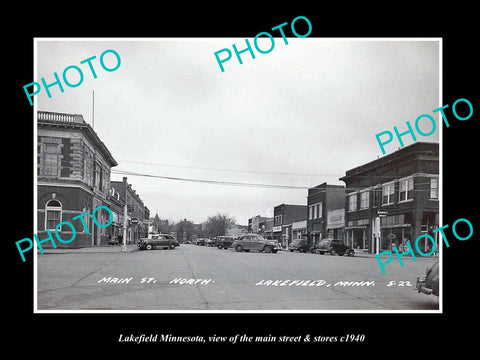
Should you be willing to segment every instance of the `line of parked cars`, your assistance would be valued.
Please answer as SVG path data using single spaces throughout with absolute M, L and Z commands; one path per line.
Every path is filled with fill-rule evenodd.
M 308 252 L 312 253 L 336 255 L 342 256 L 344 255 L 351 256 L 355 256 L 355 250 L 348 246 L 344 244 L 343 241 L 335 239 L 326 239 L 322 240 L 319 244 L 313 246 L 307 243 L 307 241 L 298 239 L 299 240 L 295 240 L 290 244 L 289 249 L 292 252 L 297 251 L 305 253 Z
M 248 252 L 252 250 L 269 253 L 275 253 L 281 250 L 281 245 L 277 240 L 267 239 L 257 234 L 246 234 L 238 237 L 228 236 L 218 236 L 214 239 L 206 238 L 200 238 L 196 239 L 195 244 L 201 246 L 214 246 L 220 249 L 227 249 L 232 248 L 239 252 Z M 307 253 L 305 252 L 324 254 L 354 256 L 355 252 L 352 248 L 344 244 L 341 240 L 331 239 L 324 239 L 317 245 L 313 246 L 308 244 L 306 240 L 295 240 L 290 244 L 289 249 L 292 252 L 297 251 Z M 149 250 L 157 248 L 170 249 L 174 249 L 181 244 L 171 235 L 167 234 L 154 234 L 149 238 L 142 238 L 136 245 L 142 250 Z
M 261 235 L 255 234 L 246 234 L 238 237 L 228 236 L 218 236 L 214 239 L 202 238 L 198 238 L 195 242 L 196 245 L 216 246 L 219 249 L 226 249 L 233 248 L 238 252 L 254 250 L 270 253 L 275 253 L 281 250 L 281 244 L 276 240 L 263 238 Z M 313 246 L 305 240 L 294 240 L 289 246 L 289 250 L 292 252 L 297 251 L 305 253 L 308 252 L 322 254 L 355 256 L 355 252 L 352 248 L 344 244 L 341 240 L 333 239 L 324 239 L 318 244 Z

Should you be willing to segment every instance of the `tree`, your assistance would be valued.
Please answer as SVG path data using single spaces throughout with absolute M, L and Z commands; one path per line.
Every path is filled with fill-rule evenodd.
M 177 240 L 182 243 L 190 239 L 191 239 L 192 233 L 193 235 L 194 226 L 193 222 L 185 219 L 176 224 L 175 228 L 177 233 Z
M 235 217 L 231 217 L 226 214 L 217 213 L 216 215 L 208 217 L 207 221 L 205 223 L 205 232 L 209 237 L 221 236 L 226 235 L 226 229 L 230 227 L 236 223 Z

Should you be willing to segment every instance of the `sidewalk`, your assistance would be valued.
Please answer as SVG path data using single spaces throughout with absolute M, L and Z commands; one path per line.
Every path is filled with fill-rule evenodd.
M 100 246 L 77 248 L 60 248 L 52 249 L 54 248 L 43 249 L 45 254 L 56 254 L 79 253 L 114 253 L 131 252 L 138 251 L 139 247 L 135 244 L 127 244 L 123 250 L 123 246 L 116 245 L 104 246 Z M 38 249 L 36 253 L 41 254 L 41 253 Z

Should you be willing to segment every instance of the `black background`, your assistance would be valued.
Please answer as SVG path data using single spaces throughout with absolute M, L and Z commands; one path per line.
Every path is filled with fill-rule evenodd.
M 18 354 L 33 350 L 32 356 L 44 354 L 54 358 L 76 355 L 97 355 L 102 351 L 111 355 L 152 353 L 156 356 L 175 356 L 185 350 L 194 350 L 193 356 L 217 353 L 225 357 L 244 351 L 252 357 L 260 353 L 249 351 L 251 347 L 270 351 L 309 350 L 303 355 L 334 351 L 338 355 L 348 352 L 355 356 L 387 356 L 397 354 L 407 357 L 420 355 L 431 356 L 460 344 L 463 352 L 475 345 L 475 323 L 470 322 L 476 313 L 476 261 L 478 257 L 479 216 L 473 210 L 477 200 L 477 177 L 476 124 L 479 120 L 480 107 L 476 85 L 478 80 L 475 27 L 478 31 L 478 18 L 474 19 L 475 9 L 470 5 L 457 2 L 435 7 L 419 7 L 418 3 L 390 3 L 380 6 L 341 3 L 337 6 L 293 4 L 287 3 L 264 6 L 243 3 L 193 6 L 183 2 L 180 10 L 162 3 L 111 3 L 104 9 L 93 3 L 73 3 L 69 5 L 25 5 L 25 9 L 10 11 L 2 25 L 5 47 L 2 58 L 7 84 L 3 92 L 4 149 L 3 188 L 6 194 L 2 214 L 6 235 L 3 242 L 4 317 L 4 343 Z M 33 81 L 33 37 L 231 37 L 248 38 L 301 15 L 311 20 L 313 30 L 310 37 L 443 37 L 443 104 L 452 105 L 458 98 L 466 98 L 473 104 L 474 114 L 468 121 L 458 121 L 450 114 L 450 127 L 443 130 L 443 224 L 451 224 L 459 218 L 468 218 L 474 227 L 474 236 L 463 243 L 450 235 L 450 248 L 444 248 L 443 314 L 245 314 L 33 314 L 33 258 L 30 251 L 23 264 L 14 242 L 34 234 L 33 223 L 33 110 L 26 98 L 22 86 Z M 347 334 L 366 334 L 366 340 L 360 344 L 320 343 L 274 344 L 118 344 L 119 334 L 139 334 L 208 335 L 231 336 L 239 333 L 253 336 L 312 335 L 339 336 Z M 167 349 L 176 350 L 169 355 Z

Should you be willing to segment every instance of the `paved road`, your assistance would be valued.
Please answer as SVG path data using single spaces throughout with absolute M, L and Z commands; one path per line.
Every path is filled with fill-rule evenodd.
M 419 294 L 413 290 L 416 276 L 424 273 L 426 267 L 434 262 L 435 258 L 404 259 L 404 268 L 393 262 L 386 266 L 386 276 L 382 274 L 374 257 L 363 256 L 349 257 L 283 252 L 268 254 L 256 252 L 240 253 L 234 251 L 194 245 L 183 245 L 173 250 L 162 250 L 123 252 L 70 252 L 54 251 L 38 256 L 38 310 L 262 310 L 354 310 L 438 310 L 439 302 L 438 297 Z

